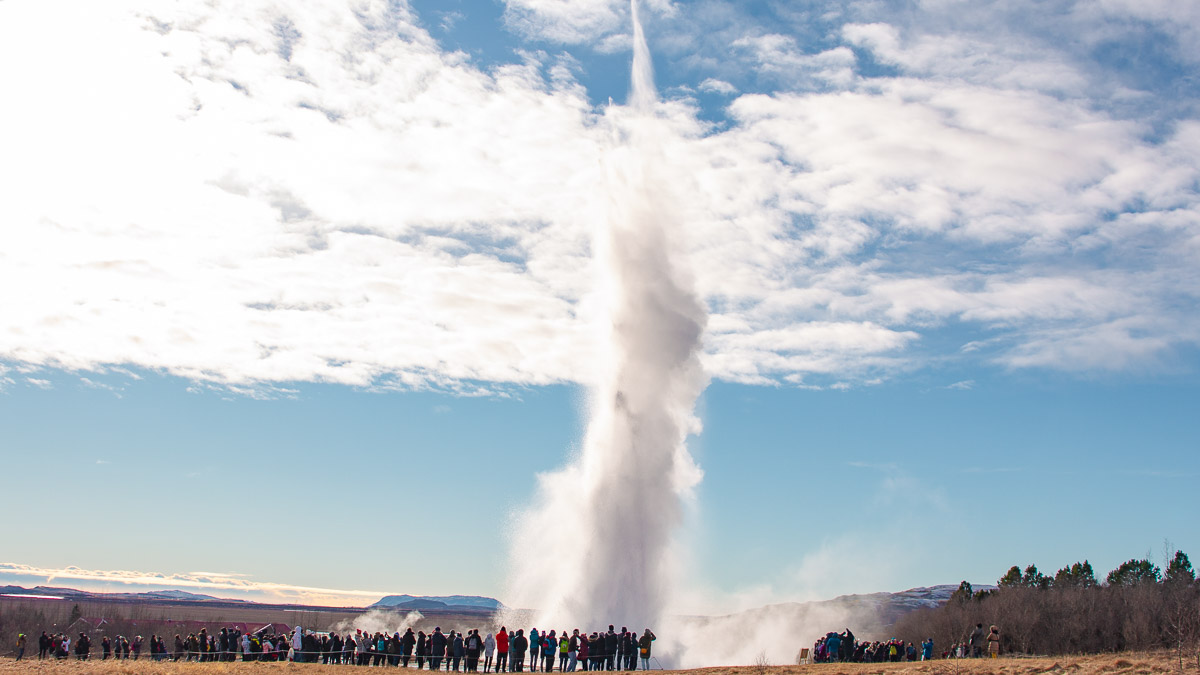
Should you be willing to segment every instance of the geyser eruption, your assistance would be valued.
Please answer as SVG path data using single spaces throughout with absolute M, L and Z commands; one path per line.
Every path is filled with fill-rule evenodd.
M 604 275 L 607 318 L 600 381 L 593 386 L 588 430 L 578 460 L 557 474 L 543 476 L 538 503 L 519 518 L 514 532 L 509 604 L 536 610 L 535 627 L 550 629 L 596 629 L 612 623 L 636 630 L 657 625 L 668 599 L 672 572 L 669 551 L 673 533 L 681 521 L 683 496 L 701 476 L 685 448 L 686 435 L 697 428 L 692 411 L 706 380 L 698 357 L 707 314 L 680 260 L 678 213 L 661 141 L 667 134 L 664 121 L 655 118 L 656 95 L 649 52 L 633 0 L 634 44 L 630 106 L 609 111 L 614 140 L 606 156 L 609 209 L 606 228 L 595 236 L 595 251 Z

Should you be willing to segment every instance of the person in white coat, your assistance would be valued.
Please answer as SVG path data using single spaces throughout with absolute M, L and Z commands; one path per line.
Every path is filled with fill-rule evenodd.
M 484 641 L 484 652 L 485 658 L 484 671 L 485 673 L 489 672 L 492 664 L 493 655 L 496 648 L 496 641 L 492 633 L 488 633 Z
M 291 660 L 303 662 L 306 660 L 303 654 L 303 628 L 298 626 L 294 630 L 291 640 L 291 646 L 294 652 Z

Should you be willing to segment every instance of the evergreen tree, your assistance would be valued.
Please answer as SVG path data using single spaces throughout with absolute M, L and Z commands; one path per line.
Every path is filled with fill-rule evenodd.
M 1173 558 L 1170 562 L 1164 576 L 1164 582 L 1168 582 L 1172 583 L 1181 582 L 1190 583 L 1195 581 L 1195 573 L 1187 555 L 1184 552 L 1176 550 Z
M 1085 560 L 1082 564 L 1077 562 L 1058 571 L 1054 577 L 1052 585 L 1056 588 L 1089 588 L 1097 585 L 1094 572 L 1089 562 Z
M 81 618 L 81 611 L 79 605 L 75 604 L 72 608 L 69 616 L 68 623 L 68 627 L 74 624 L 77 620 Z
M 1085 559 L 1085 560 L 1080 567 L 1080 580 L 1083 587 L 1091 588 L 1099 585 L 1089 561 Z
M 964 604 L 969 601 L 974 597 L 973 589 L 971 584 L 965 580 L 963 580 L 957 590 L 950 596 L 950 601 L 955 603 Z
M 1146 559 L 1132 559 L 1123 563 L 1108 574 L 1106 581 L 1109 586 L 1131 586 L 1148 582 L 1157 582 L 1160 577 L 1160 569 Z
M 1005 575 L 998 580 L 997 585 L 1000 588 L 1005 588 L 1020 587 L 1022 584 L 1022 576 L 1020 568 L 1014 565 L 1007 571 Z
M 1030 564 L 1025 570 L 1021 578 L 1020 586 L 1030 588 L 1045 589 L 1049 587 L 1052 580 L 1038 571 L 1036 565 Z

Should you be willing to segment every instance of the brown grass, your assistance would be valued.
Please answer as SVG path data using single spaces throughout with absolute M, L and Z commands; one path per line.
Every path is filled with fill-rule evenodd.
M 704 668 L 685 671 L 691 675 L 1157 675 L 1179 671 L 1178 661 L 1171 652 L 1071 657 L 1013 658 L 878 664 L 822 664 L 798 666 L 749 666 Z M 26 659 L 18 663 L 9 658 L 0 659 L 0 674 L 25 673 L 52 675 L 81 675 L 93 673 L 104 675 L 301 675 L 351 675 L 361 673 L 394 671 L 329 665 L 274 663 L 200 663 L 136 661 L 39 661 Z M 1197 673 L 1194 659 L 1190 664 L 1185 661 L 1185 672 Z

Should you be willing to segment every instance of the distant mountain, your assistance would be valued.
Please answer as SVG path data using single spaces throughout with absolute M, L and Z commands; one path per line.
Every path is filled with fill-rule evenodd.
M 37 586 L 27 592 L 31 594 L 42 595 L 60 596 L 70 598 L 85 598 L 94 594 L 71 588 L 61 587 Z
M 121 597 L 127 597 L 131 599 L 162 600 L 197 601 L 217 601 L 228 602 L 241 600 L 224 599 L 202 594 L 198 594 L 179 590 L 164 590 L 162 591 L 153 591 L 137 593 L 119 594 L 110 594 Z
M 489 597 L 456 595 L 448 596 L 414 596 L 406 594 L 386 596 L 368 607 L 372 609 L 384 608 L 408 610 L 434 610 L 451 611 L 456 610 L 479 611 L 495 611 L 505 607 L 499 601 Z
M 31 589 L 17 586 L 0 586 L 0 594 L 57 597 L 79 600 L 93 599 L 104 600 L 127 600 L 209 602 L 213 601 L 226 602 L 246 602 L 238 599 L 225 599 L 173 589 L 131 593 L 98 593 L 63 587 L 37 586 Z

